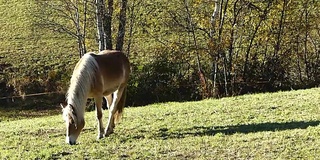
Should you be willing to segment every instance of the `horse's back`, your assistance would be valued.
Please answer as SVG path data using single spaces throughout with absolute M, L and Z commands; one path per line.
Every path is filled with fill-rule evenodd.
M 99 84 L 103 85 L 103 92 L 106 93 L 112 92 L 121 85 L 125 84 L 127 83 L 130 71 L 130 66 L 129 61 L 125 54 L 123 52 L 119 51 L 109 50 L 104 50 L 106 51 L 102 51 L 99 53 L 91 56 L 93 56 L 94 57 L 98 64 L 99 68 L 99 75 L 100 73 L 102 83 Z
M 100 57 L 95 60 L 100 61 L 103 63 L 111 63 L 116 64 L 115 63 L 119 65 L 125 65 L 129 66 L 129 61 L 125 54 L 123 52 L 115 50 L 105 50 L 100 52 L 95 56 Z
M 114 76 L 122 74 L 124 72 L 128 72 L 130 69 L 129 65 L 129 61 L 128 59 L 123 52 L 119 51 L 110 50 L 106 50 L 104 51 L 99 52 L 101 53 L 96 54 L 95 58 L 98 64 L 101 71 L 101 72 L 105 73 L 109 76 Z

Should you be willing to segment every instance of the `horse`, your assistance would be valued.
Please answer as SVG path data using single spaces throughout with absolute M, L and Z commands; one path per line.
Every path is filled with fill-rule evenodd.
M 75 67 L 72 74 L 69 88 L 66 94 L 66 105 L 61 104 L 62 110 L 62 115 L 66 125 L 66 143 L 72 145 L 76 144 L 76 141 L 85 125 L 84 115 L 86 102 L 88 98 L 94 98 L 96 109 L 96 113 L 98 124 L 98 139 L 108 136 L 114 132 L 115 125 L 121 117 L 124 107 L 126 96 L 126 89 L 130 72 L 130 64 L 128 59 L 123 52 L 114 50 L 105 50 L 96 54 L 92 52 L 84 54 Z M 103 127 L 102 116 L 102 105 L 103 97 L 105 97 L 107 101 L 107 105 L 109 109 L 109 114 L 108 121 L 105 131 Z

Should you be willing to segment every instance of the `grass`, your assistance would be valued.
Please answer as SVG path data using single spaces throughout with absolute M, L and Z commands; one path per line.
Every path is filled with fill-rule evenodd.
M 26 92 L 39 93 L 39 91 L 34 91 L 25 87 L 36 82 L 45 85 L 46 81 L 51 78 L 56 78 L 55 82 L 59 80 L 61 83 L 65 83 L 65 79 L 69 79 L 69 75 L 78 59 L 77 44 L 75 40 L 66 35 L 57 33 L 49 30 L 44 27 L 41 27 L 36 24 L 36 17 L 33 15 L 38 12 L 34 1 L 30 0 L 13 0 L 9 2 L 2 0 L 0 0 L 0 14 L 4 17 L 0 19 L 1 26 L 0 31 L 0 64 L 4 64 L 8 65 L 8 68 L 0 68 L 0 82 L 5 82 L 14 86 L 17 93 L 15 94 L 21 94 L 18 92 Z M 54 77 L 51 75 L 65 73 L 68 77 L 64 77 L 65 75 Z
M 316 159 L 320 150 L 320 107 L 320 87 L 314 89 L 240 96 L 215 100 L 211 99 L 196 102 L 174 103 L 163 103 L 134 108 L 126 108 L 124 117 L 121 122 L 116 128 L 114 134 L 101 140 L 96 140 L 97 132 L 94 112 L 86 112 L 86 125 L 80 136 L 78 145 L 72 146 L 65 144 L 65 126 L 61 115 L 57 115 L 35 118 L 5 121 L 0 123 L 0 159 L 7 159 Z

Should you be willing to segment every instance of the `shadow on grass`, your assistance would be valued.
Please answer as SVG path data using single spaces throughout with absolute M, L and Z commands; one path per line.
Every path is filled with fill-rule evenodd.
M 267 122 L 269 123 L 253 124 L 238 125 L 230 126 L 212 126 L 208 127 L 204 126 L 195 126 L 191 128 L 186 128 L 185 130 L 181 130 L 177 132 L 168 132 L 168 129 L 160 128 L 157 136 L 163 138 L 163 139 L 172 138 L 183 138 L 187 136 L 214 136 L 214 135 L 219 133 L 227 135 L 232 135 L 236 133 L 241 133 L 245 134 L 252 133 L 268 131 L 274 131 L 272 132 L 279 131 L 287 130 L 300 129 L 305 129 L 311 126 L 318 126 L 320 123 L 320 121 L 311 121 L 307 122 L 303 121 L 295 121 L 291 122 L 277 123 L 273 123 Z
M 10 121 L 22 119 L 28 119 L 32 118 L 49 116 L 61 114 L 61 110 L 60 107 L 56 107 L 56 108 L 41 109 L 24 109 L 10 108 L 8 109 L 0 108 L 0 122 L 3 121 Z
M 59 103 L 64 102 L 64 98 L 65 99 L 63 94 L 59 94 L 51 93 L 53 94 L 31 97 L 27 97 L 24 99 L 20 98 L 16 98 L 12 101 L 0 100 L 0 122 L 2 121 L 24 119 L 54 115 L 62 114 L 61 113 L 61 108 L 59 104 Z

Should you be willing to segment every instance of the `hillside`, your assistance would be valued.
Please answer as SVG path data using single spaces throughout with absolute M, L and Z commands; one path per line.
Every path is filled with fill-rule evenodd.
M 17 96 L 38 93 L 64 91 L 69 79 L 69 75 L 77 60 L 78 56 L 75 41 L 66 35 L 55 33 L 45 28 L 36 25 L 36 17 L 33 15 L 38 11 L 33 0 L 24 0 L 6 1 L 0 0 L 0 14 L 2 17 L 0 21 L 0 81 L 1 85 L 0 90 L 0 98 L 16 95 Z M 8 103 L 7 102 L 12 100 L 0 100 L 1 102 L 0 107 L 16 106 L 17 107 L 29 107 L 33 105 L 37 99 L 48 99 L 48 97 L 31 97 L 22 103 L 20 98 L 15 99 L 16 104 Z M 51 106 L 57 104 L 57 102 L 52 102 L 47 106 Z M 38 101 L 38 103 L 46 103 L 50 101 Z M 53 99 L 52 98 L 49 94 L 49 99 Z
M 262 92 L 273 92 L 283 90 L 318 87 L 320 83 L 320 40 L 318 20 L 320 1 L 259 1 L 251 0 L 247 2 L 235 0 L 226 1 L 221 5 L 216 5 L 214 1 L 210 2 L 206 0 L 188 1 L 173 0 L 168 3 L 162 0 L 137 0 L 128 2 L 127 9 L 127 21 L 124 44 L 124 50 L 129 56 L 132 71 L 128 88 L 127 105 L 137 106 L 160 102 L 177 101 L 189 101 L 198 100 L 209 97 L 220 97 Z M 0 0 L 0 13 L 2 17 L 0 23 L 0 107 L 5 108 L 15 106 L 22 108 L 31 108 L 44 102 L 46 107 L 55 106 L 61 102 L 64 98 L 51 99 L 57 97 L 63 97 L 69 83 L 71 71 L 79 58 L 77 42 L 75 35 L 71 36 L 66 34 L 65 28 L 72 33 L 76 32 L 75 12 L 79 11 L 79 17 L 80 26 L 86 26 L 87 36 L 85 40 L 87 51 L 97 51 L 98 46 L 95 15 L 96 7 L 94 3 L 82 4 L 89 1 L 59 0 L 55 1 L 13 0 L 9 2 Z M 115 48 L 121 3 L 115 0 L 113 6 L 112 27 L 113 48 Z M 211 22 L 211 16 L 216 6 L 221 6 L 221 15 L 214 26 Z M 43 93 L 49 94 L 53 92 L 60 95 L 49 95 L 45 97 L 28 97 L 25 102 L 21 100 L 25 95 Z M 1 99 L 13 95 L 18 96 L 17 99 Z M 88 7 L 88 12 L 82 11 Z
M 320 87 L 306 90 L 249 95 L 219 99 L 209 99 L 196 102 L 174 103 L 162 103 L 136 108 L 126 108 L 124 116 L 121 122 L 116 128 L 115 133 L 109 137 L 99 141 L 95 139 L 97 135 L 95 113 L 91 112 L 86 113 L 86 125 L 79 139 L 79 144 L 72 146 L 65 144 L 65 125 L 60 115 L 37 118 L 32 118 L 20 120 L 4 121 L 0 122 L 0 159 L 7 159 L 317 159 L 320 152 L 320 100 Z
M 33 14 L 37 9 L 33 3 L 35 2 L 31 0 L 17 0 L 8 2 L 1 0 L 0 3 L 0 13 L 3 17 L 0 21 L 1 25 L 0 32 L 0 54 L 2 63 L 8 63 L 12 65 L 14 69 L 20 73 L 26 73 L 20 76 L 29 75 L 31 71 L 35 72 L 46 66 L 53 70 L 52 64 L 57 65 L 62 62 L 68 61 L 72 56 L 70 55 L 77 55 L 77 53 L 71 53 L 76 51 L 75 49 L 76 43 L 71 39 L 66 36 L 62 36 L 44 28 L 40 29 L 35 23 L 36 19 Z M 32 64 L 37 64 L 32 68 L 31 69 Z

